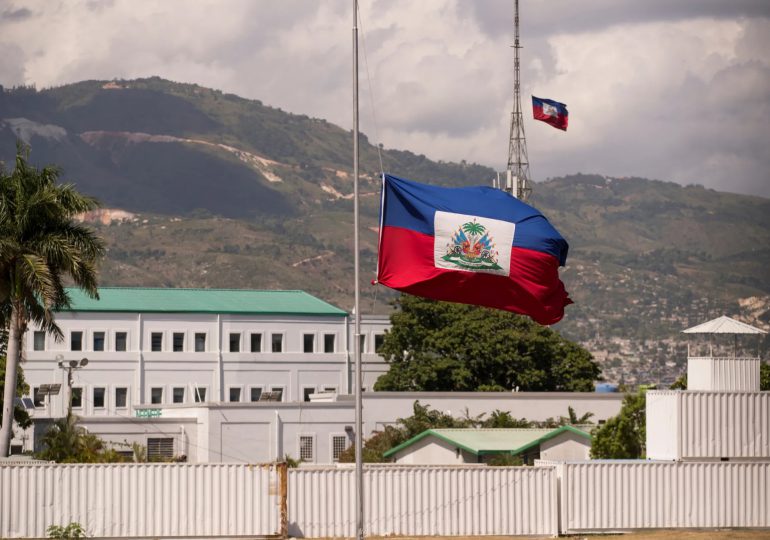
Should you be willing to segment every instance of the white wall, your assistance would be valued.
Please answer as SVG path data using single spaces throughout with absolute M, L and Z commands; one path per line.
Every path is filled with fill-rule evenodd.
M 591 440 L 575 433 L 568 431 L 564 431 L 558 435 L 540 444 L 540 458 L 544 460 L 586 460 L 590 459 Z
M 395 454 L 394 458 L 396 463 L 400 464 L 429 465 L 456 465 L 479 462 L 476 456 L 438 437 L 429 435 Z
M 380 430 L 386 425 L 392 424 L 399 418 L 410 417 L 413 413 L 413 405 L 416 401 L 457 417 L 464 416 L 466 409 L 472 417 L 483 413 L 489 416 L 494 410 L 509 411 L 514 417 L 540 421 L 561 416 L 568 416 L 568 407 L 572 406 L 578 416 L 591 412 L 595 415 L 591 420 L 595 422 L 609 418 L 619 413 L 624 395 L 619 393 L 528 392 L 376 392 L 364 394 L 364 420 L 367 431 Z

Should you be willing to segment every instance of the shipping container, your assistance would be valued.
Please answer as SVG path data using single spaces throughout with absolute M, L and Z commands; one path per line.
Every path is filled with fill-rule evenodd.
M 282 492 L 285 501 L 285 465 L 197 464 L 54 464 L 50 465 L 0 465 L 0 538 L 46 538 L 48 526 L 79 523 L 90 537 L 143 537 L 260 536 L 280 534 L 282 530 L 281 509 Z
M 654 528 L 770 528 L 770 462 L 755 463 L 689 462 L 659 462 L 638 460 L 617 461 L 553 462 L 538 462 L 538 465 L 554 466 L 560 487 L 560 533 L 567 534 L 586 532 L 600 532 Z
M 555 535 L 557 531 L 556 517 L 557 497 L 554 470 L 547 468 L 516 467 L 416 466 L 367 467 L 364 472 L 364 532 L 368 535 L 404 535 L 409 536 L 440 535 Z M 299 537 L 355 537 L 355 470 L 351 468 L 289 469 L 289 535 Z
M 713 459 L 770 461 L 770 392 L 711 392 L 689 391 L 651 391 L 646 394 L 647 436 L 647 456 L 652 459 L 695 460 Z

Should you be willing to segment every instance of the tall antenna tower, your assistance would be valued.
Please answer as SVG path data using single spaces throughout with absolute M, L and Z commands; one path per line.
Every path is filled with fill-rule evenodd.
M 527 202 L 532 190 L 522 111 L 521 106 L 520 83 L 520 68 L 519 49 L 521 49 L 519 34 L 519 0 L 515 0 L 514 31 L 514 80 L 513 109 L 511 115 L 511 120 L 507 169 L 502 180 L 499 175 L 495 186 L 508 192 L 522 201 Z M 501 184 L 501 180 L 505 182 L 503 187 Z

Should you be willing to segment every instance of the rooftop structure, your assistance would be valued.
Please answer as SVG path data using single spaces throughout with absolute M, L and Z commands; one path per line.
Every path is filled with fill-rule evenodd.
M 163 313 L 206 313 L 256 315 L 301 315 L 346 317 L 348 313 L 303 291 L 294 290 L 267 291 L 263 290 L 221 289 L 151 288 L 117 287 L 100 287 L 98 300 L 91 298 L 78 288 L 68 288 L 67 292 L 71 299 L 71 306 L 61 311 L 82 312 Z
M 562 443 L 578 442 L 578 452 L 561 452 L 558 458 L 552 455 L 546 459 L 585 459 L 590 445 L 591 436 L 587 431 L 573 426 L 563 426 L 556 428 L 511 428 L 481 429 L 463 428 L 429 429 L 382 454 L 387 458 L 393 458 L 399 463 L 421 463 L 444 464 L 476 462 L 480 463 L 492 456 L 499 455 L 522 456 L 526 463 L 540 458 L 542 444 L 557 438 L 563 439 Z

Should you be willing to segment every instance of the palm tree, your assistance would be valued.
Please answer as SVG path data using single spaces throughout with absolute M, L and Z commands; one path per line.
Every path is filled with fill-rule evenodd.
M 7 456 L 12 432 L 14 391 L 17 370 L 21 357 L 21 343 L 28 322 L 33 321 L 43 330 L 53 334 L 58 341 L 64 337 L 53 318 L 53 312 L 69 305 L 69 299 L 63 285 L 63 279 L 67 276 L 91 297 L 98 298 L 95 265 L 104 253 L 104 243 L 90 229 L 73 221 L 77 214 L 96 208 L 98 204 L 95 199 L 78 193 L 71 184 L 57 184 L 59 169 L 50 166 L 40 169 L 28 164 L 29 149 L 18 144 L 14 171 L 8 174 L 0 167 L 0 320 L 9 332 L 2 423 L 0 431 L 0 456 Z

